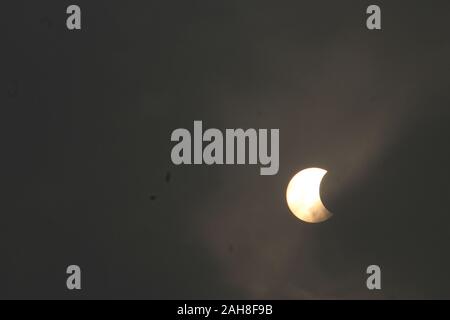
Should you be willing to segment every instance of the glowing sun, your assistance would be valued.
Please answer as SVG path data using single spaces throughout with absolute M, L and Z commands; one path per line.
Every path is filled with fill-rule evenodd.
M 318 168 L 308 168 L 297 173 L 289 182 L 286 193 L 287 204 L 292 213 L 298 218 L 306 222 L 313 223 L 317 223 L 322 222 L 330 218 L 332 214 L 323 204 L 320 197 L 320 185 L 323 178 L 327 172 L 326 170 Z

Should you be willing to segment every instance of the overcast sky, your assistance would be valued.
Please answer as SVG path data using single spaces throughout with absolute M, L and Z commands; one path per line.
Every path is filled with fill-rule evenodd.
M 38 1 L 7 1 L 2 25 L 4 62 L 1 73 L 2 201 L 0 212 L 1 298 L 357 298 L 450 298 L 450 213 L 446 203 L 450 195 L 450 125 L 449 1 L 377 1 L 382 11 L 382 31 L 370 31 L 365 28 L 366 8 L 372 1 L 76 1 L 82 10 L 82 30 L 70 32 L 65 28 L 66 8 L 72 1 Z M 202 120 L 205 128 L 280 128 L 280 170 L 276 176 L 259 176 L 259 166 L 176 166 L 171 163 L 171 132 L 177 128 L 193 129 L 193 120 Z M 329 221 L 315 225 L 302 222 L 288 211 L 284 193 L 291 176 L 309 166 L 329 170 L 322 183 L 322 200 L 334 216 Z M 82 268 L 82 292 L 70 292 L 65 288 L 66 266 L 76 264 Z M 382 291 L 367 291 L 365 270 L 372 263 L 382 267 Z

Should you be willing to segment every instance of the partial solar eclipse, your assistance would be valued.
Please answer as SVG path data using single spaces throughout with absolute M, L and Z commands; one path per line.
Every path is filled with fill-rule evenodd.
M 322 222 L 330 218 L 332 214 L 323 204 L 320 197 L 320 185 L 323 178 L 327 172 L 326 170 L 319 168 L 308 168 L 297 173 L 289 182 L 286 193 L 287 204 L 292 213 L 298 218 L 306 222 L 313 223 L 317 223 Z

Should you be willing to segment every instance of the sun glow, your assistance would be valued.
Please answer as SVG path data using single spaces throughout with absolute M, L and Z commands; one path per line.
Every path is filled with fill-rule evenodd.
M 327 210 L 323 204 L 320 197 L 320 185 L 323 178 L 327 171 L 319 168 L 309 168 L 299 172 L 292 178 L 287 187 L 286 196 L 288 207 L 296 217 L 306 222 L 315 223 L 324 221 L 331 217 L 332 213 Z

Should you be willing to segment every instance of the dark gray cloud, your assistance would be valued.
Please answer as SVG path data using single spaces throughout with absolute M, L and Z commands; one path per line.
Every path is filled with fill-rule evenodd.
M 449 217 L 445 202 L 450 192 L 447 142 L 450 135 L 448 77 L 450 47 L 446 17 L 449 7 L 446 1 L 381 1 L 383 30 L 371 33 L 365 29 L 365 1 L 247 1 L 140 1 L 113 3 L 106 1 L 79 1 L 83 14 L 83 31 L 71 33 L 65 29 L 65 2 L 43 1 L 36 3 L 10 1 L 5 19 L 6 62 L 2 76 L 2 189 L 4 196 L 0 226 L 1 272 L 4 277 L 0 297 L 176 298 L 449 298 L 448 266 Z M 178 127 L 192 128 L 193 120 L 202 120 L 206 128 L 280 128 L 280 170 L 277 176 L 260 177 L 258 166 L 173 166 L 170 161 L 170 133 Z M 328 169 L 321 191 L 324 202 L 335 214 L 331 220 L 317 226 L 300 222 L 288 211 L 283 194 L 291 175 L 310 165 Z M 83 267 L 83 290 L 78 296 L 65 290 L 65 266 L 75 263 Z M 383 272 L 383 289 L 380 294 L 365 290 L 365 267 L 379 263 Z

